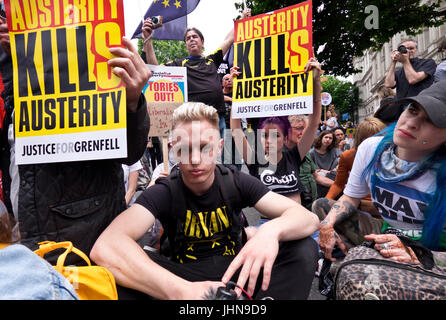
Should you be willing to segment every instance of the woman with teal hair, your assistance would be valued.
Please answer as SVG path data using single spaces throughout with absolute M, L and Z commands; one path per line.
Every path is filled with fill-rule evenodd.
M 446 81 L 442 81 L 421 92 L 418 96 L 403 99 L 399 101 L 405 108 L 398 121 L 379 134 L 365 140 L 358 149 L 344 194 L 337 202 L 329 206 L 326 199 L 319 199 L 313 205 L 313 211 L 322 219 L 319 237 L 319 244 L 326 258 L 335 261 L 332 255 L 335 244 L 346 254 L 347 249 L 368 240 L 374 242 L 374 247 L 383 256 L 399 262 L 418 264 L 424 262 L 424 257 L 420 256 L 423 252 L 433 253 L 434 263 L 445 265 L 446 259 L 446 242 L 446 187 Z M 373 203 L 381 215 L 382 219 L 377 219 L 357 210 L 361 198 L 371 192 Z M 420 246 L 425 250 L 418 250 Z

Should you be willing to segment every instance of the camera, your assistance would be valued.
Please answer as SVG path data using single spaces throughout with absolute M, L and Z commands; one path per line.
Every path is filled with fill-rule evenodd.
M 219 287 L 216 291 L 212 288 L 210 288 L 208 292 L 204 295 L 205 300 L 246 300 L 246 299 L 242 294 L 241 296 L 237 298 L 237 294 L 234 290 L 237 286 L 234 282 L 230 281 L 223 287 Z
M 407 53 L 407 49 L 404 45 L 400 45 L 397 50 L 401 53 L 403 54 Z
M 153 16 L 150 18 L 153 24 L 153 25 L 152 29 L 156 29 L 162 26 L 163 18 L 162 16 Z

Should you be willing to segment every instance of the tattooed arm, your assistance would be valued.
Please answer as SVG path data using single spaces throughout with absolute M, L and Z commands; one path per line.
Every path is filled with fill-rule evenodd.
M 335 261 L 336 259 L 332 258 L 332 252 L 335 245 L 337 244 L 344 253 L 346 253 L 346 247 L 334 229 L 335 225 L 342 222 L 352 216 L 356 211 L 360 203 L 360 199 L 353 198 L 346 195 L 343 195 L 332 207 L 328 213 L 326 217 L 321 223 L 319 237 L 319 245 L 324 253 L 325 258 Z

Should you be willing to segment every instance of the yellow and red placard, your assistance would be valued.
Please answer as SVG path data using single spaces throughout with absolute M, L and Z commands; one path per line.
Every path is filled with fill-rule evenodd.
M 126 92 L 121 79 L 112 73 L 107 61 L 113 57 L 109 51 L 109 47 L 122 46 L 122 37 L 125 33 L 124 24 L 123 0 L 5 0 L 5 4 L 10 38 L 14 78 L 15 133 L 16 141 L 16 160 L 18 164 L 58 162 L 127 157 L 126 126 Z
M 310 0 L 268 13 L 236 21 L 234 32 L 234 64 L 240 68 L 241 75 L 234 80 L 232 114 L 233 118 L 250 118 L 299 114 L 309 114 L 313 112 L 313 83 L 312 72 L 305 73 L 304 68 L 313 53 L 312 36 L 312 1 Z

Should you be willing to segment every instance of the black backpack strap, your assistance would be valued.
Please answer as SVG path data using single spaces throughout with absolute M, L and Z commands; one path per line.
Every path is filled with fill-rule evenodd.
M 219 184 L 220 191 L 225 202 L 232 209 L 237 210 L 241 210 L 242 206 L 242 201 L 240 193 L 237 188 L 235 184 L 233 172 L 228 168 L 222 165 L 217 164 L 216 169 L 217 167 L 216 174 L 216 178 Z
M 215 172 L 215 176 L 219 184 L 219 188 L 222 196 L 227 207 L 229 212 L 232 212 L 232 220 L 231 237 L 235 239 L 239 238 L 241 234 L 242 246 L 246 241 L 246 235 L 243 228 L 248 226 L 247 220 L 243 213 L 242 208 L 243 208 L 241 195 L 237 188 L 235 184 L 233 172 L 228 168 L 222 165 L 217 164 L 217 169 Z M 241 248 L 237 248 L 238 251 Z
M 234 177 L 232 171 L 222 165 L 216 165 L 215 176 L 218 183 L 220 192 L 226 206 L 227 206 L 228 212 L 232 212 L 231 221 L 232 219 L 231 237 L 236 240 L 242 233 L 242 241 L 241 245 L 246 242 L 246 236 L 243 228 L 247 226 L 247 221 L 242 211 L 242 200 L 241 195 L 235 184 Z M 171 259 L 176 260 L 185 236 L 181 231 L 181 226 L 179 221 L 175 217 L 175 212 L 184 212 L 187 210 L 183 184 L 179 168 L 173 168 L 169 176 L 169 188 L 172 196 L 171 211 L 164 223 L 165 228 L 171 251 Z M 236 248 L 238 251 L 240 248 Z
M 178 253 L 180 249 L 179 246 L 184 238 L 184 235 L 180 232 L 178 232 L 180 227 L 178 219 L 175 219 L 175 212 L 186 212 L 186 201 L 184 191 L 183 184 L 181 180 L 180 171 L 176 165 L 172 170 L 168 178 L 169 182 L 168 186 L 170 190 L 171 195 L 171 199 L 174 199 L 171 204 L 171 211 L 167 218 L 167 221 L 165 221 L 165 229 L 169 243 L 170 251 L 170 255 L 171 259 L 176 260 Z

